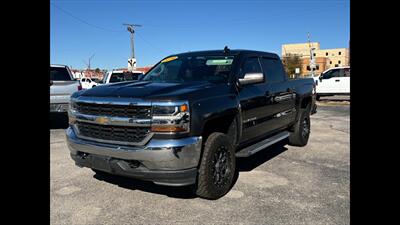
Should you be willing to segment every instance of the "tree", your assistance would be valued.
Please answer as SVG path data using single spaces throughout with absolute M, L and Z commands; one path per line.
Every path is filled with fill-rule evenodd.
M 299 56 L 295 54 L 289 54 L 283 57 L 283 63 L 286 73 L 291 77 L 295 74 L 295 70 L 296 68 L 300 68 L 300 75 L 302 71 L 302 65 L 301 60 Z
M 95 71 L 95 73 L 100 73 L 100 69 L 98 68 L 96 68 Z

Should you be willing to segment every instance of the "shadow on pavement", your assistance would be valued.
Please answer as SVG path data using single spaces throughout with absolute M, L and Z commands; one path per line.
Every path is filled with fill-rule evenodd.
M 64 129 L 68 128 L 68 117 L 67 113 L 50 113 L 50 117 L 49 119 L 50 125 L 50 129 Z
M 95 174 L 93 177 L 99 180 L 114 184 L 120 187 L 132 190 L 139 190 L 152 193 L 164 195 L 175 198 L 188 199 L 192 199 L 197 197 L 192 190 L 190 186 L 179 187 L 175 187 L 167 186 L 157 185 L 149 181 L 145 181 L 132 178 L 123 177 L 109 174 L 105 175 Z
M 110 183 L 118 186 L 124 188 L 132 190 L 139 190 L 152 193 L 164 195 L 175 198 L 186 199 L 192 199 L 197 197 L 190 186 L 178 187 L 173 187 L 167 186 L 157 185 L 149 181 L 145 181 L 136 179 L 118 176 L 109 174 L 105 175 L 95 174 L 93 177 L 96 179 Z M 234 177 L 233 184 L 231 188 L 236 184 L 240 171 L 250 171 L 282 153 L 288 149 L 284 147 L 287 143 L 287 140 L 283 140 L 249 157 L 245 158 L 237 158 L 236 165 L 236 172 Z
M 251 156 L 243 158 L 236 158 L 236 171 L 232 187 L 235 185 L 238 179 L 239 175 L 239 173 L 244 171 L 247 172 L 252 170 L 261 165 L 265 163 L 282 153 L 289 149 L 284 146 L 288 144 L 288 140 L 286 139 L 285 139 L 270 146 L 258 152 Z
M 249 157 L 243 158 L 237 158 L 236 163 L 236 167 L 238 172 L 245 171 L 250 171 L 270 160 L 289 149 L 284 146 L 288 144 L 288 140 L 283 140 L 270 146 L 260 151 Z

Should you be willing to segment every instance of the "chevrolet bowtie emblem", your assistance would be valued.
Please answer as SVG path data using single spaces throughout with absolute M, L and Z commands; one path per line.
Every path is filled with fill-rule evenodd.
M 107 124 L 109 121 L 109 119 L 105 117 L 97 117 L 95 121 L 96 122 L 100 124 Z

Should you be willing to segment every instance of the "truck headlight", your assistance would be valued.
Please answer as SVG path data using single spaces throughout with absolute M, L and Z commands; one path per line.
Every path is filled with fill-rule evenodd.
M 168 132 L 184 133 L 189 132 L 190 124 L 190 115 L 189 111 L 188 102 L 153 102 L 152 105 L 152 114 L 151 131 L 156 132 Z
M 77 105 L 76 101 L 71 98 L 69 104 L 69 108 L 71 111 L 75 111 L 77 107 Z
M 72 114 L 76 112 L 77 107 L 77 103 L 72 99 L 70 99 L 69 106 L 68 114 L 69 124 L 72 125 L 76 122 L 76 119 L 74 115 Z

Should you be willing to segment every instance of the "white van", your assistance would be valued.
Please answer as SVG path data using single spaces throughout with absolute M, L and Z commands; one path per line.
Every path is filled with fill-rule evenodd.
M 317 101 L 322 96 L 345 95 L 350 95 L 350 69 L 349 65 L 344 67 L 339 67 L 331 68 L 325 71 L 319 76 L 314 78 L 316 85 Z

